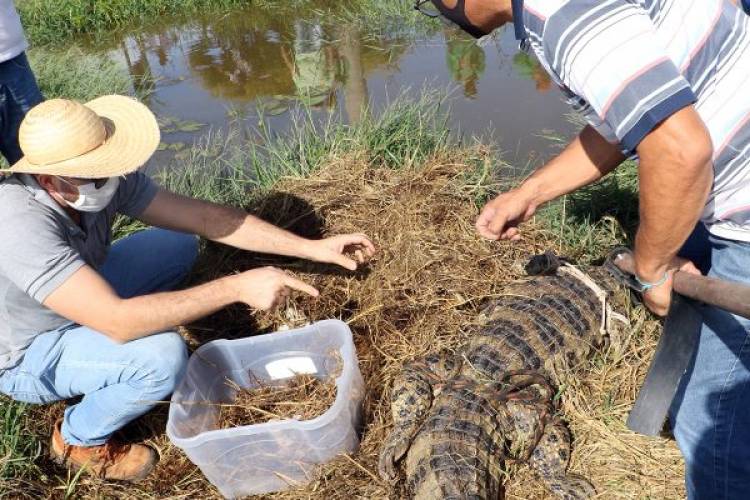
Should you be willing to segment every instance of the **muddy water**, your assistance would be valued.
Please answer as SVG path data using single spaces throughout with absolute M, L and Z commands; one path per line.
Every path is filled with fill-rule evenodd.
M 310 106 L 319 117 L 332 113 L 335 119 L 358 122 L 366 106 L 377 109 L 404 92 L 417 96 L 427 87 L 450 90 L 450 127 L 465 136 L 480 135 L 499 146 L 508 161 L 521 168 L 548 157 L 556 147 L 548 138 L 551 133 L 569 136 L 576 130 L 565 118 L 568 109 L 542 69 L 531 57 L 519 52 L 511 30 L 505 30 L 483 48 L 461 34 L 439 26 L 427 31 L 388 34 L 377 28 L 368 33 L 331 21 L 317 12 L 301 10 L 279 15 L 255 10 L 186 20 L 162 20 L 153 27 L 114 36 L 109 45 L 110 52 L 127 66 L 136 86 L 145 79 L 156 83 L 153 93 L 148 97 L 150 107 L 160 116 L 165 133 L 163 146 L 169 152 L 177 152 L 208 127 L 223 127 L 237 117 L 257 122 L 261 111 L 274 130 L 282 134 L 290 122 L 291 109 L 300 103 Z

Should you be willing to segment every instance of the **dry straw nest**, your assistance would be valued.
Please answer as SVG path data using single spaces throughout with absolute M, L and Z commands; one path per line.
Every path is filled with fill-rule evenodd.
M 334 403 L 336 396 L 336 386 L 334 380 L 321 380 L 309 374 L 296 375 L 282 385 L 259 384 L 259 386 L 251 389 L 245 389 L 228 379 L 227 383 L 235 392 L 234 401 L 220 405 L 217 421 L 217 428 L 221 429 L 260 424 L 271 421 L 288 419 L 311 420 L 324 414 Z
M 252 317 L 246 308 L 236 306 L 186 329 L 185 333 L 193 345 L 216 337 L 244 335 L 329 318 L 342 318 L 352 329 L 367 390 L 364 403 L 365 428 L 360 450 L 323 466 L 312 482 L 302 488 L 268 496 L 272 498 L 323 498 L 328 499 L 385 498 L 394 495 L 376 473 L 377 456 L 390 425 L 389 386 L 405 362 L 440 348 L 457 349 L 482 302 L 500 293 L 505 284 L 519 277 L 520 266 L 528 256 L 553 246 L 551 238 L 532 223 L 526 228 L 524 241 L 514 244 L 482 241 L 474 231 L 476 186 L 465 175 L 470 169 L 458 154 L 434 158 L 418 168 L 397 170 L 373 167 L 357 156 L 335 160 L 312 178 L 284 180 L 273 193 L 256 202 L 254 209 L 265 218 L 305 233 L 318 224 L 323 234 L 366 232 L 378 245 L 380 252 L 371 265 L 353 274 L 290 260 L 278 260 L 210 247 L 201 271 L 203 279 L 233 270 L 271 264 L 283 265 L 319 288 L 322 294 L 317 301 L 298 296 L 276 314 Z M 623 344 L 596 355 L 587 366 L 563 382 L 562 409 L 575 437 L 571 469 L 592 479 L 602 498 L 683 498 L 681 460 L 673 441 L 641 438 L 627 431 L 623 422 L 643 377 L 658 334 L 658 326 L 637 309 Z M 83 496 L 185 498 L 220 498 L 199 472 L 164 436 L 165 408 L 161 408 L 133 425 L 132 435 L 154 436 L 149 441 L 160 449 L 162 459 L 154 475 L 138 486 L 113 485 L 82 477 L 75 492 Z M 507 498 L 548 498 L 543 488 L 522 465 L 509 474 Z M 42 484 L 26 483 L 27 490 L 49 495 L 49 484 L 62 482 L 49 478 L 42 492 Z M 59 407 L 39 412 L 59 413 Z

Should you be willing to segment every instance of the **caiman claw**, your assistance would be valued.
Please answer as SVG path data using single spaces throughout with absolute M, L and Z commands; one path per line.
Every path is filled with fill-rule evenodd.
M 382 479 L 392 484 L 397 482 L 399 474 L 397 464 L 404 455 L 409 447 L 409 440 L 405 439 L 398 430 L 394 430 L 387 439 L 379 457 L 378 471 Z

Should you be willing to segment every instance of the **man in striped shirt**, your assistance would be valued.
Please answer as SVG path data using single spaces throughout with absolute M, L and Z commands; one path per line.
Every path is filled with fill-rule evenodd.
M 534 53 L 588 125 L 560 155 L 536 171 L 521 186 L 498 196 L 484 207 L 476 223 L 480 235 L 492 239 L 519 239 L 518 224 L 528 219 L 539 205 L 602 178 L 632 154 L 639 158 L 640 224 L 635 241 L 636 275 L 646 287 L 643 299 L 652 311 L 663 316 L 669 308 L 672 271 L 680 269 L 696 272 L 693 261 L 703 273 L 730 280 L 750 282 L 750 96 L 745 89 L 750 80 L 750 20 L 733 0 L 430 0 L 443 16 L 478 38 L 511 21 L 523 48 Z M 681 385 L 671 415 L 674 433 L 686 460 L 686 484 L 690 498 L 746 498 L 750 492 L 750 322 L 713 308 L 705 308 L 698 351 Z M 677 258 L 678 252 L 691 260 Z

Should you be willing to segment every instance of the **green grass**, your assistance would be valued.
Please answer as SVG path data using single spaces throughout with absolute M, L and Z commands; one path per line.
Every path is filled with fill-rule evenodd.
M 84 102 L 99 96 L 109 94 L 134 94 L 134 89 L 131 80 L 124 65 L 114 61 L 105 55 L 86 54 L 79 48 L 74 46 L 61 51 L 44 48 L 32 48 L 29 52 L 30 63 L 42 91 L 46 98 L 62 97 L 76 99 Z
M 226 9 L 252 4 L 251 0 L 21 0 L 16 4 L 27 34 L 34 44 L 47 44 L 63 40 L 75 35 L 105 31 L 143 21 L 157 19 L 165 14 L 178 13 L 182 14 L 197 13 L 210 9 Z
M 557 238 L 559 249 L 565 249 L 572 259 L 583 262 L 590 262 L 602 259 L 612 247 L 623 244 L 631 246 L 638 221 L 638 186 L 637 165 L 632 162 L 627 162 L 597 183 L 580 189 L 545 206 L 537 214 L 537 220 Z
M 429 36 L 439 31 L 443 26 L 438 20 L 429 18 L 414 11 L 414 0 L 391 0 L 387 1 L 365 0 L 353 0 L 332 12 L 341 22 L 357 25 L 361 31 L 375 37 L 388 39 L 405 38 L 420 36 Z
M 238 125 L 230 126 L 227 133 L 209 133 L 198 141 L 188 154 L 178 159 L 161 176 L 162 184 L 171 189 L 213 201 L 241 205 L 247 200 L 247 191 L 268 190 L 282 177 L 310 176 L 331 158 L 352 154 L 364 155 L 372 165 L 394 168 L 406 168 L 420 163 L 451 144 L 446 123 L 447 111 L 440 94 L 428 92 L 418 101 L 397 100 L 379 113 L 366 115 L 358 125 L 352 126 L 334 121 L 332 116 L 328 121 L 318 122 L 304 107 L 294 111 L 291 129 L 283 135 L 273 134 L 262 118 L 257 129 L 248 129 Z
M 41 453 L 41 444 L 36 436 L 26 431 L 26 412 L 28 405 L 11 401 L 3 397 L 0 401 L 0 481 L 6 479 L 24 477 L 35 472 L 36 468 L 34 463 Z
M 21 0 L 16 4 L 26 32 L 34 46 L 58 43 L 78 35 L 91 34 L 105 34 L 109 31 L 153 22 L 164 16 L 172 15 L 186 17 L 211 12 L 220 12 L 243 7 L 271 12 L 274 16 L 298 15 L 300 9 L 322 13 L 322 17 L 335 24 L 348 23 L 382 34 L 402 34 L 417 30 L 423 34 L 439 26 L 414 12 L 412 0 L 342 0 L 336 1 L 314 0 Z

